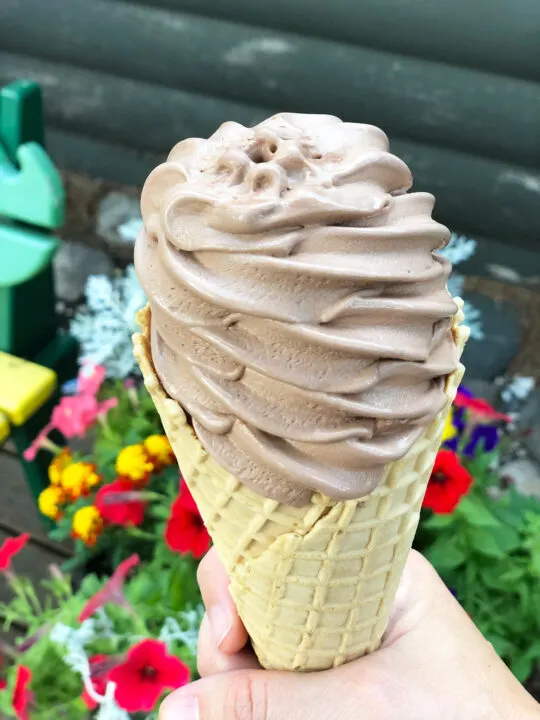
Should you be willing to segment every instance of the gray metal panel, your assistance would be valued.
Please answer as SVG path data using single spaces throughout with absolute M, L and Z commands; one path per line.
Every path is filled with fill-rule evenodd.
M 411 0 L 247 0 L 134 0 L 141 4 L 191 12 L 288 31 L 296 32 L 404 54 L 526 78 L 540 79 L 540 3 L 536 0 Z
M 90 176 L 128 185 L 142 186 L 146 178 L 153 168 L 165 159 L 167 155 L 142 152 L 129 147 L 97 140 L 93 138 L 54 128 L 49 126 L 46 135 L 47 148 L 58 167 L 72 169 Z
M 46 118 L 53 126 L 80 133 L 105 141 L 110 141 L 147 151 L 166 153 L 181 139 L 192 136 L 209 136 L 227 119 L 249 125 L 256 124 L 272 114 L 273 110 L 149 84 L 132 80 L 21 56 L 0 53 L 0 85 L 18 77 L 27 77 L 39 82 L 44 92 Z
M 388 133 L 534 167 L 540 166 L 540 86 L 529 82 L 295 35 L 261 30 L 222 21 L 103 0 L 24 0 L 24 13 L 19 0 L 2 0 L 0 7 L 0 44 L 4 50 L 19 53 L 28 52 L 48 59 L 206 95 L 227 97 L 237 102 L 305 112 L 332 112 L 350 120 L 369 122 L 383 127 Z

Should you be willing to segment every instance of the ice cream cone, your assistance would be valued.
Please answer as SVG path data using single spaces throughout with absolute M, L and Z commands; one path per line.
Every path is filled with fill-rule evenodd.
M 343 664 L 378 648 L 386 628 L 390 609 L 417 526 L 423 497 L 441 440 L 445 421 L 463 373 L 462 364 L 446 379 L 447 404 L 403 458 L 388 465 L 382 482 L 368 495 L 357 500 L 335 501 L 316 493 L 306 507 L 292 507 L 257 494 L 221 467 L 202 447 L 179 404 L 166 394 L 154 370 L 149 343 L 150 309 L 146 308 L 138 316 L 142 332 L 134 336 L 135 354 L 185 479 L 211 535 L 215 546 L 230 578 L 230 589 L 260 662 L 265 668 L 304 671 L 320 670 Z M 453 333 L 460 353 L 468 335 L 460 309 L 454 320 Z

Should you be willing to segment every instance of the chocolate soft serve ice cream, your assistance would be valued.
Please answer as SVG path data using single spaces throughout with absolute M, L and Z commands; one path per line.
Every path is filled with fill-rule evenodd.
M 184 408 L 203 447 L 231 474 L 263 496 L 296 506 L 306 505 L 314 492 L 336 500 L 364 497 L 378 484 L 388 464 L 404 456 L 446 404 L 445 381 L 460 362 L 451 326 L 457 307 L 445 287 L 451 265 L 436 252 L 448 242 L 450 232 L 431 218 L 434 199 L 427 193 L 407 193 L 413 181 L 407 165 L 388 152 L 388 137 L 374 126 L 346 123 L 332 116 L 279 114 L 251 129 L 227 122 L 209 139 L 188 139 L 175 146 L 168 159 L 149 176 L 141 196 L 144 228 L 136 243 L 136 268 L 151 308 L 150 348 L 155 371 L 165 391 Z

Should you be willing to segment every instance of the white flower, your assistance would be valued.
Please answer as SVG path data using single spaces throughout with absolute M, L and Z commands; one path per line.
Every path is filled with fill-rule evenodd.
M 105 695 L 102 695 L 95 690 L 91 677 L 90 661 L 85 647 L 94 640 L 99 637 L 111 636 L 112 632 L 111 622 L 104 611 L 95 617 L 85 620 L 79 627 L 75 629 L 61 623 L 55 625 L 50 634 L 50 640 L 63 648 L 62 660 L 67 666 L 80 675 L 87 693 L 94 702 L 100 707 L 95 720 L 130 720 L 129 715 L 116 704 L 114 697 L 116 685 L 110 681 L 107 685 Z
M 96 720 L 130 720 L 129 714 L 118 706 L 115 700 L 114 696 L 116 688 L 116 684 L 108 681 L 105 694 L 99 703 L 99 710 L 96 717 Z
M 445 248 L 437 251 L 442 255 L 448 259 L 453 265 L 456 265 L 467 260 L 475 253 L 477 245 L 476 241 L 465 236 L 452 233 L 451 238 L 448 244 Z
M 506 403 L 510 403 L 515 400 L 523 401 L 528 397 L 535 387 L 535 380 L 533 377 L 515 376 L 501 392 L 501 397 Z
M 169 648 L 174 641 L 180 641 L 185 645 L 194 657 L 197 653 L 199 628 L 204 614 L 204 608 L 200 605 L 194 610 L 182 611 L 178 613 L 179 622 L 175 618 L 167 617 L 165 620 L 159 636 L 159 640 L 165 643 Z
M 477 245 L 476 241 L 465 236 L 452 233 L 450 241 L 447 247 L 437 252 L 447 258 L 454 266 L 469 259 L 475 253 Z M 484 336 L 483 324 L 480 310 L 472 305 L 469 301 L 465 300 L 463 309 L 465 316 L 465 323 L 469 327 L 471 339 L 482 340 Z M 463 295 L 465 279 L 463 275 L 453 272 L 448 280 L 448 290 L 453 297 L 460 297 Z
M 135 319 L 136 313 L 146 304 L 146 298 L 136 276 L 134 268 L 131 264 L 126 270 L 125 275 L 112 279 L 98 275 L 89 277 L 86 286 L 86 296 L 87 310 L 77 313 L 71 324 L 70 331 L 80 344 L 82 351 L 80 360 L 105 365 L 109 377 L 122 379 L 139 370 L 134 358 L 131 335 L 137 330 Z

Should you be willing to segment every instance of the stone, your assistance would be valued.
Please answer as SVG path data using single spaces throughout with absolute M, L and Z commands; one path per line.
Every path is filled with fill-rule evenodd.
M 524 444 L 533 459 L 540 463 L 540 425 L 534 425 L 531 429 L 529 434 L 525 437 Z
M 465 347 L 463 361 L 467 371 L 467 376 L 478 379 L 492 381 L 499 376 L 504 375 L 510 364 L 519 351 L 521 331 L 519 314 L 514 306 L 503 301 L 495 300 L 477 292 L 465 292 L 465 299 L 480 311 L 484 336 L 482 339 L 470 338 Z
M 96 224 L 96 232 L 107 244 L 114 253 L 123 259 L 132 260 L 134 244 L 142 224 L 139 199 L 120 192 L 111 192 L 102 199 L 98 206 Z
M 87 280 L 90 275 L 111 275 L 114 268 L 112 260 L 105 251 L 70 241 L 64 240 L 54 259 L 53 266 L 56 296 L 59 300 L 70 303 L 75 302 L 83 297 Z
M 501 477 L 507 477 L 511 479 L 516 488 L 521 494 L 540 498 L 540 465 L 529 458 L 520 458 L 511 461 L 501 466 L 500 471 Z

